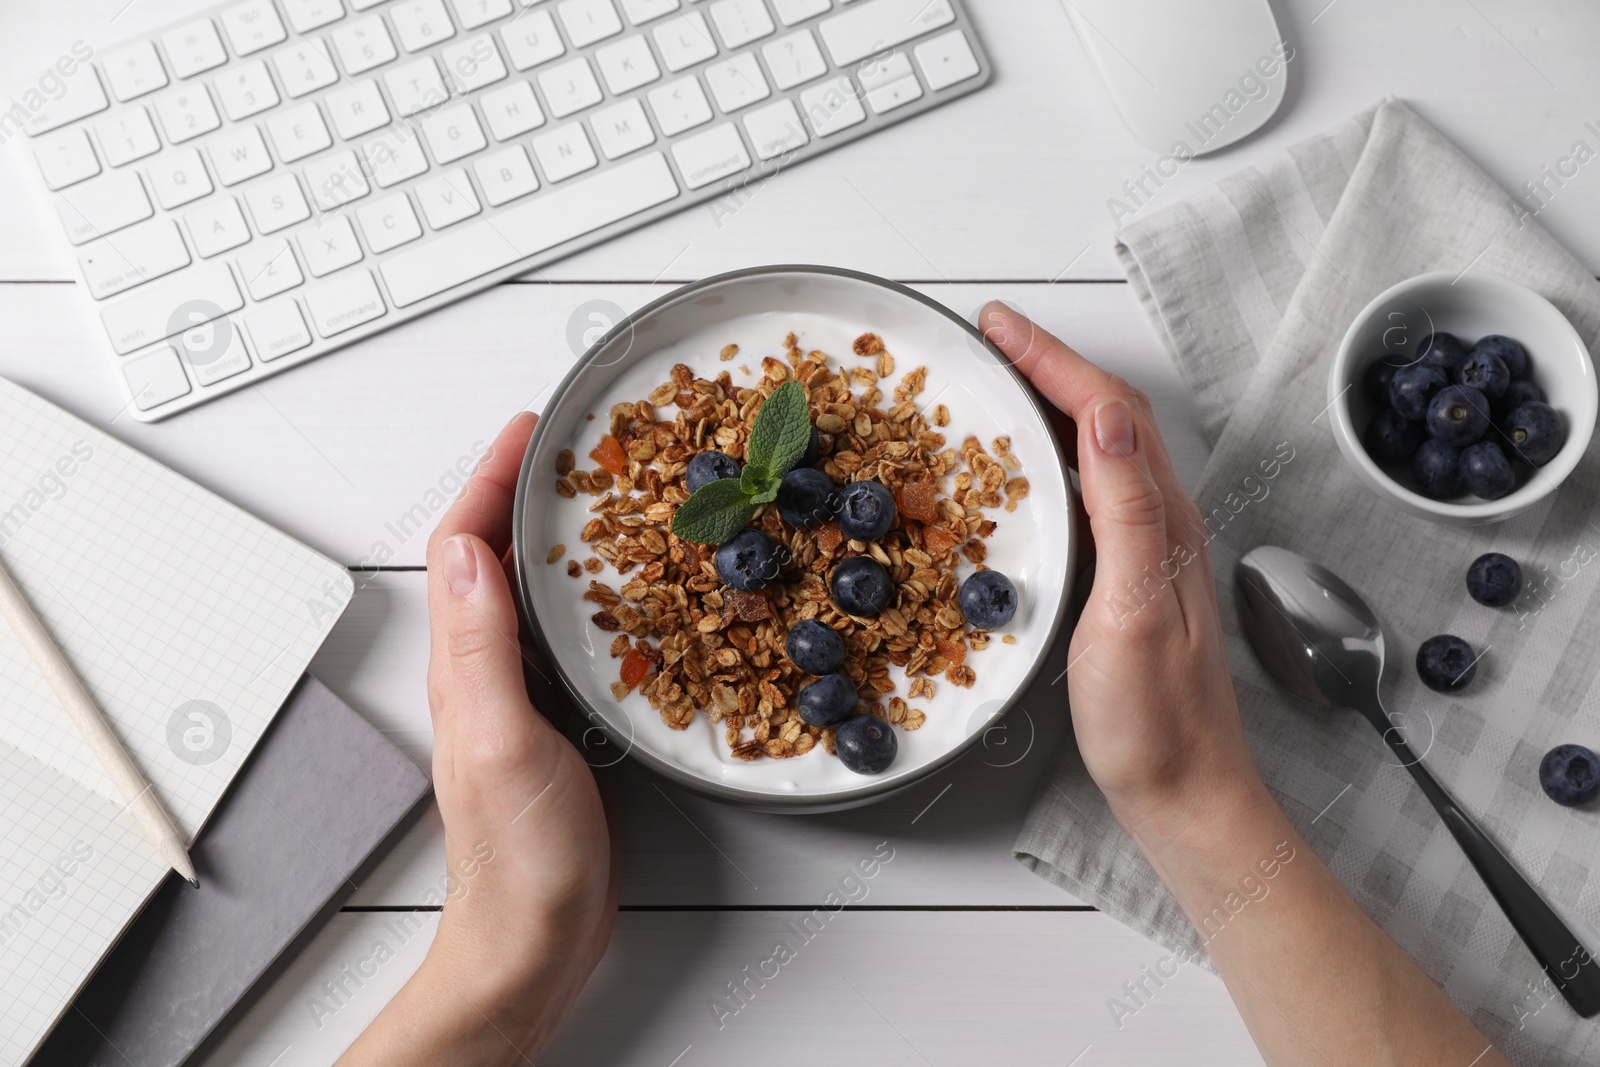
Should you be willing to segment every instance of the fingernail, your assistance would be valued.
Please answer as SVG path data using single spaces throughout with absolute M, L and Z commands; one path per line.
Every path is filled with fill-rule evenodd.
M 1094 427 L 1097 444 L 1102 451 L 1110 455 L 1124 457 L 1130 456 L 1136 447 L 1135 434 L 1130 410 L 1126 403 L 1119 400 L 1105 403 L 1096 409 L 1094 416 Z
M 442 566 L 445 579 L 452 592 L 459 596 L 466 596 L 474 589 L 477 579 L 477 556 L 468 538 L 463 535 L 456 535 L 447 539 L 442 546 Z

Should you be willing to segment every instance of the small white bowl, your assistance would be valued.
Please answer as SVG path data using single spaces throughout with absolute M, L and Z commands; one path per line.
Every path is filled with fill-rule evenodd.
M 1366 485 L 1414 515 L 1451 525 L 1480 525 L 1501 521 L 1522 513 L 1553 492 L 1579 462 L 1591 440 L 1600 403 L 1594 367 L 1584 342 L 1566 317 L 1542 295 L 1507 279 L 1476 272 L 1461 274 L 1445 271 L 1416 276 L 1385 290 L 1360 312 L 1343 338 L 1329 374 L 1328 394 L 1336 442 L 1347 462 Z M 1565 421 L 1567 442 L 1552 460 L 1528 476 L 1526 464 L 1515 463 L 1523 484 L 1504 497 L 1489 501 L 1467 494 L 1447 500 L 1430 499 L 1397 480 L 1375 462 L 1362 444 L 1363 433 L 1379 406 L 1367 396 L 1362 382 L 1369 366 L 1385 354 L 1413 358 L 1420 340 L 1434 331 L 1454 333 L 1469 347 L 1485 334 L 1502 334 L 1521 342 L 1529 354 L 1530 376 Z

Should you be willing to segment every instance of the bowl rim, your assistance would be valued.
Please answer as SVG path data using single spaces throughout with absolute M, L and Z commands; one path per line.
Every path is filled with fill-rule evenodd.
M 1398 482 L 1366 453 L 1350 413 L 1349 392 L 1361 386 L 1350 372 L 1357 333 L 1389 302 L 1444 281 L 1454 286 L 1467 272 L 1435 271 L 1414 275 L 1390 286 L 1369 301 L 1349 324 L 1330 367 L 1327 390 L 1339 451 L 1368 486 L 1415 512 L 1442 519 L 1468 523 L 1515 517 L 1556 491 L 1581 461 L 1594 434 L 1595 418 L 1580 426 L 1569 426 L 1569 438 L 1555 457 L 1538 469 L 1549 476 L 1532 480 L 1500 499 L 1461 504 L 1427 497 Z M 1596 412 L 1600 415 L 1600 392 L 1591 353 L 1577 330 L 1563 312 L 1539 292 L 1503 276 L 1482 271 L 1472 271 L 1472 280 L 1531 298 L 1549 310 L 1569 336 L 1581 358 Z
M 530 560 L 527 549 L 529 505 L 533 499 L 533 460 L 549 420 L 540 419 L 525 451 L 513 500 L 512 550 L 518 600 L 539 649 L 577 710 L 644 766 L 692 792 L 752 808 L 797 813 L 839 810 L 878 800 L 919 783 L 963 757 L 981 737 L 1018 704 L 1042 670 L 1071 606 L 1079 536 L 1070 473 L 1052 422 L 1027 380 L 983 332 L 941 303 L 898 282 L 848 268 L 811 264 L 773 264 L 735 269 L 690 282 L 656 298 L 620 320 L 575 361 L 544 407 L 551 411 L 562 402 L 582 374 L 614 338 L 628 333 L 650 318 L 714 288 L 745 281 L 790 275 L 840 278 L 881 288 L 918 303 L 951 322 L 991 353 L 996 363 L 1012 375 L 1051 445 L 1052 460 L 1064 483 L 1069 515 L 1065 568 L 1068 580 L 1039 652 L 1010 696 L 983 723 L 946 752 L 907 776 L 840 790 L 806 794 L 789 794 L 738 787 L 700 777 L 621 735 L 606 716 L 590 705 L 563 667 L 533 609 Z

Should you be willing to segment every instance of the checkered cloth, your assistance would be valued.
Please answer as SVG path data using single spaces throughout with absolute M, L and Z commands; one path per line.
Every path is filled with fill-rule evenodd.
M 1260 543 L 1284 545 L 1328 566 L 1364 595 L 1384 623 L 1392 654 L 1384 688 L 1387 707 L 1413 711 L 1409 736 L 1429 766 L 1595 952 L 1600 950 L 1600 812 L 1557 807 L 1539 789 L 1536 769 L 1545 750 L 1565 741 L 1600 747 L 1600 566 L 1600 527 L 1589 515 L 1600 492 L 1599 440 L 1561 489 L 1530 513 L 1491 527 L 1452 529 L 1409 516 L 1359 483 L 1337 451 L 1325 410 L 1327 368 L 1350 321 L 1381 290 L 1412 275 L 1442 269 L 1496 273 L 1540 291 L 1568 316 L 1593 350 L 1600 341 L 1600 284 L 1507 194 L 1442 136 L 1399 102 L 1387 101 L 1325 133 L 1122 229 L 1117 249 L 1133 286 L 1195 396 L 1215 451 L 1197 489 L 1201 511 L 1238 510 L 1210 543 L 1235 684 L 1257 764 L 1290 819 L 1361 905 L 1514 1062 L 1545 1067 L 1600 1063 L 1600 1020 L 1579 1019 L 1548 982 L 1424 797 L 1360 715 L 1312 709 L 1288 697 L 1263 673 L 1238 630 L 1231 580 L 1238 556 Z M 1031 869 L 1168 947 L 1199 951 L 1204 942 L 1111 816 L 1072 745 L 1037 797 L 1015 849 Z M 1467 563 L 1489 549 L 1517 557 L 1532 580 L 1552 583 L 1537 615 L 1483 608 L 1464 595 Z M 1448 631 L 1485 651 L 1473 687 L 1453 698 L 1422 688 L 1409 661 L 1420 640 Z M 1264 499 L 1238 507 L 1245 478 L 1286 446 L 1293 450 Z

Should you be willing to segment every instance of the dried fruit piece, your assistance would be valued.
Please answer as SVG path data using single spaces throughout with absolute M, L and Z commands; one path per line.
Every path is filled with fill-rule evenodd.
M 950 639 L 941 637 L 935 639 L 935 646 L 939 654 L 949 660 L 952 665 L 963 665 L 967 649 L 964 642 L 959 639 Z
M 927 524 L 935 523 L 938 518 L 938 493 L 933 484 L 925 479 L 906 483 L 895 490 L 895 494 L 898 511 L 910 519 Z
M 635 648 L 630 650 L 622 661 L 620 669 L 620 678 L 622 683 L 627 686 L 630 691 L 649 673 L 650 661 Z
M 947 553 L 959 543 L 959 539 L 941 527 L 929 527 L 924 530 L 923 542 L 927 552 L 936 559 Z
M 609 434 L 602 436 L 598 445 L 588 455 L 602 468 L 614 475 L 623 474 L 627 468 L 627 455 L 621 444 L 614 436 Z
M 770 604 L 764 591 L 745 592 L 730 588 L 724 594 L 724 600 L 734 616 L 741 621 L 750 622 L 763 620 L 771 617 Z

